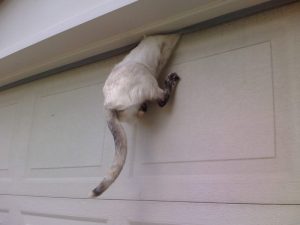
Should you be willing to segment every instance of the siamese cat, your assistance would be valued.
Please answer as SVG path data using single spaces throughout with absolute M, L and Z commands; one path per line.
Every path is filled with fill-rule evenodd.
M 92 192 L 91 197 L 96 197 L 102 194 L 116 179 L 120 173 L 126 160 L 127 148 L 127 140 L 125 131 L 120 122 L 132 122 L 143 115 L 147 110 L 147 102 L 152 101 L 156 101 L 160 107 L 165 106 L 169 99 L 171 92 L 175 87 L 179 80 L 178 74 L 174 73 L 169 74 L 165 80 L 164 84 L 164 88 L 160 88 L 157 81 L 159 75 L 165 66 L 173 51 L 180 37 L 178 34 L 172 34 L 170 35 L 158 35 L 146 37 L 119 63 L 113 68 L 106 81 L 103 88 L 104 98 L 104 106 L 106 113 L 107 124 L 113 136 L 115 145 L 115 153 L 113 162 L 108 173 L 101 182 Z

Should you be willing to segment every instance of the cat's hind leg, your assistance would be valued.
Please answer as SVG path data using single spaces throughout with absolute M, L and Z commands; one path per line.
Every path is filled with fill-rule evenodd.
M 140 107 L 138 111 L 138 114 L 137 114 L 139 118 L 143 116 L 147 111 L 148 108 L 147 103 L 148 102 L 144 102 Z

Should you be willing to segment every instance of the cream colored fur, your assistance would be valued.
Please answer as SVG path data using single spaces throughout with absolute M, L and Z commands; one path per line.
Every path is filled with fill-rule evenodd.
M 120 173 L 125 162 L 127 151 L 127 145 L 126 134 L 120 122 L 121 121 L 131 122 L 135 120 L 144 113 L 139 110 L 142 104 L 147 101 L 163 99 L 166 93 L 158 85 L 157 78 L 160 73 L 166 64 L 176 44 L 179 39 L 179 35 L 158 35 L 144 38 L 137 47 L 130 52 L 122 61 L 113 68 L 107 79 L 103 88 L 104 98 L 104 106 L 107 113 L 107 120 L 108 126 L 114 138 L 115 146 L 115 155 L 110 170 L 99 185 L 92 191 L 92 197 L 99 196 L 113 183 Z
M 120 119 L 123 121 L 129 121 L 137 115 L 140 105 L 145 101 L 155 100 L 161 98 L 163 94 L 163 90 L 158 86 L 157 79 L 161 71 L 167 62 L 176 44 L 179 39 L 179 35 L 160 35 L 147 37 L 118 64 L 114 67 L 111 73 L 107 79 L 104 86 L 103 91 L 105 99 L 104 104 L 104 108 L 120 111 Z

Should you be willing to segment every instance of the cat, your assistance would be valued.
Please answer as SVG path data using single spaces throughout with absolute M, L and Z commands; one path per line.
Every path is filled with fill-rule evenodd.
M 146 37 L 119 63 L 113 68 L 106 81 L 103 88 L 104 100 L 104 105 L 108 127 L 113 135 L 115 146 L 115 153 L 112 165 L 108 173 L 101 182 L 92 192 L 91 197 L 96 197 L 102 194 L 115 180 L 119 175 L 125 163 L 127 151 L 127 139 L 125 131 L 120 122 L 127 122 L 131 123 L 135 121 L 147 111 L 147 102 L 152 101 L 156 101 L 160 107 L 165 106 L 169 99 L 171 93 L 180 79 L 176 73 L 169 74 L 165 80 L 163 89 L 160 88 L 157 81 L 159 75 L 165 66 L 180 38 L 180 34 L 171 34 L 169 35 L 157 35 Z

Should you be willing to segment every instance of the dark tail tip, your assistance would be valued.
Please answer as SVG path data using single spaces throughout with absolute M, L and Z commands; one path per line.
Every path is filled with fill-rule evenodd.
M 96 187 L 95 190 L 94 188 L 89 196 L 91 198 L 95 198 L 99 196 L 104 192 L 100 190 L 99 191 Z

